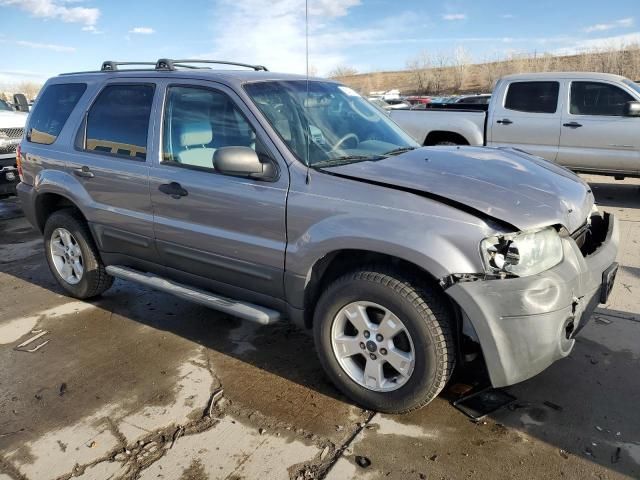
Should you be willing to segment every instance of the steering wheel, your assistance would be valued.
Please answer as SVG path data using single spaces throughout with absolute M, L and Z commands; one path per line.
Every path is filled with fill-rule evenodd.
M 335 151 L 346 141 L 352 138 L 355 139 L 358 144 L 360 143 L 359 137 L 356 134 L 352 133 L 348 133 L 338 140 L 335 145 L 331 148 L 330 152 L 334 152 Z

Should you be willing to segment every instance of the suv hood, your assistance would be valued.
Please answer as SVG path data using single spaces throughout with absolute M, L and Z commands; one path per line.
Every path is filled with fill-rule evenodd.
M 458 207 L 465 207 L 482 217 L 491 217 L 507 223 L 522 231 L 558 224 L 573 232 L 583 225 L 590 214 L 594 203 L 593 195 L 588 185 L 579 177 L 565 168 L 545 160 L 514 149 L 479 147 L 424 147 L 399 155 L 378 160 L 361 162 L 322 169 L 333 174 L 388 187 L 405 190 L 418 194 L 422 193 Z
M 23 128 L 26 122 L 28 114 L 24 112 L 18 112 L 0 111 L 0 128 Z

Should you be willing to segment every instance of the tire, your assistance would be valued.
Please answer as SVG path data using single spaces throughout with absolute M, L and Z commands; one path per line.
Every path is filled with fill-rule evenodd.
M 99 255 L 92 236 L 84 220 L 72 209 L 64 209 L 55 212 L 47 219 L 44 230 L 45 254 L 50 269 L 57 282 L 70 296 L 80 299 L 87 299 L 98 296 L 111 287 L 113 283 L 113 277 L 107 274 Z M 52 243 L 56 244 L 60 233 L 66 231 L 72 236 L 73 244 L 79 248 L 80 262 L 82 266 L 82 274 L 74 279 L 72 284 L 62 276 L 56 265 L 56 258 L 52 249 Z
M 454 146 L 461 145 L 457 143 L 452 141 L 440 141 L 433 144 L 436 146 Z
M 448 306 L 435 289 L 412 278 L 407 278 L 397 271 L 382 267 L 371 267 L 349 273 L 334 281 L 322 294 L 315 309 L 313 326 L 315 344 L 322 366 L 333 383 L 346 395 L 367 409 L 388 413 L 404 413 L 426 406 L 441 392 L 452 374 L 455 362 L 454 339 L 452 331 L 453 320 Z M 341 332 L 343 321 L 342 312 L 348 312 L 354 303 L 365 304 L 366 318 L 372 319 L 372 314 L 386 317 L 387 313 L 377 311 L 379 306 L 385 309 L 402 323 L 414 353 L 411 373 L 399 375 L 400 381 L 390 381 L 386 378 L 372 386 L 363 385 L 363 379 L 354 379 L 353 370 L 359 376 L 358 370 L 363 358 L 367 363 L 371 353 L 369 339 L 362 350 L 363 339 L 359 337 L 361 352 L 340 361 L 333 339 L 335 332 Z M 378 362 L 391 358 L 391 347 L 384 358 L 382 344 L 378 344 L 376 356 Z M 352 349 L 356 349 L 350 337 L 341 336 L 341 340 L 347 337 Z M 392 389 L 381 391 L 383 384 Z M 346 328 L 353 330 L 350 319 Z M 396 336 L 392 341 L 394 345 L 400 337 Z M 373 330 L 367 338 L 373 339 Z M 356 337 L 363 333 L 357 330 Z M 382 330 L 383 321 L 378 326 Z M 394 370 L 396 374 L 402 370 Z

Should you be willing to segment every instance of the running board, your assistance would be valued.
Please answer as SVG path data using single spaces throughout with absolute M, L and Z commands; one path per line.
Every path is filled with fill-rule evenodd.
M 163 278 L 149 273 L 144 273 L 127 267 L 117 266 L 107 266 L 106 270 L 109 275 L 145 285 L 156 290 L 172 294 L 179 297 L 243 319 L 255 322 L 262 325 L 270 325 L 280 321 L 280 313 L 272 309 L 248 303 L 233 300 L 175 282 Z

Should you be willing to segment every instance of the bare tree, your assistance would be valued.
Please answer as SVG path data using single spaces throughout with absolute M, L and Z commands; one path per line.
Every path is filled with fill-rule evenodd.
M 461 45 L 455 49 L 451 63 L 451 71 L 453 79 L 453 87 L 456 92 L 460 92 L 465 82 L 470 64 L 470 55 Z
M 431 70 L 431 60 L 427 51 L 423 49 L 419 54 L 407 61 L 406 69 L 410 72 L 414 85 L 415 83 L 416 92 L 420 94 L 428 93 L 431 86 L 432 73 Z
M 37 95 L 41 89 L 42 85 L 34 82 L 20 82 L 15 88 L 15 93 L 22 93 L 30 100 L 34 99 Z
M 446 77 L 446 72 L 445 70 L 449 63 L 449 59 L 445 55 L 440 53 L 433 57 L 432 68 L 432 86 L 431 90 L 436 94 L 440 93 L 445 89 Z
M 350 76 L 357 75 L 358 71 L 353 67 L 345 65 L 339 65 L 329 72 L 328 77 L 331 78 L 342 78 Z

